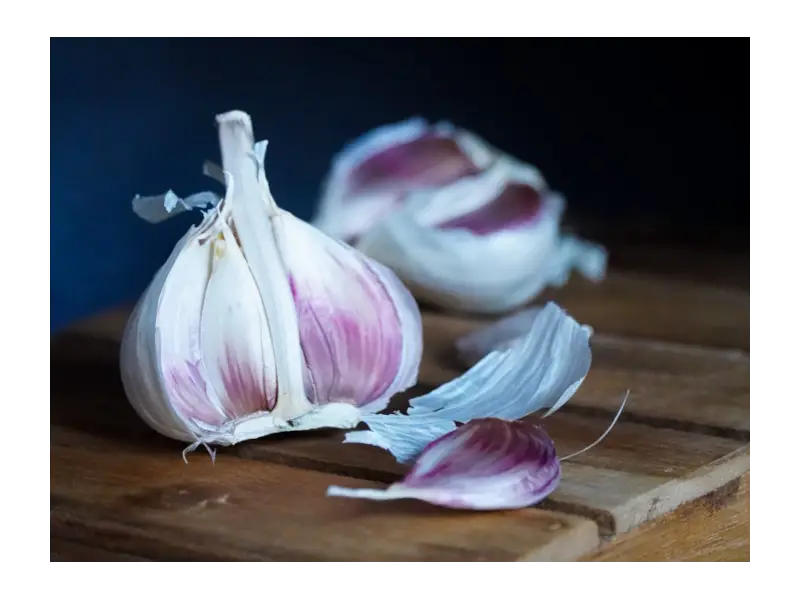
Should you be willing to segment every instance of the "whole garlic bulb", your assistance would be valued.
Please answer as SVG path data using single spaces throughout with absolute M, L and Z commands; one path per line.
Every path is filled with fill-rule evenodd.
M 408 193 L 402 205 L 372 225 L 354 245 L 364 253 L 393 269 L 418 298 L 448 308 L 487 314 L 506 312 L 526 304 L 549 285 L 563 285 L 574 267 L 591 280 L 604 278 L 607 258 L 603 248 L 561 233 L 560 224 L 565 205 L 563 198 L 548 188 L 537 170 L 512 159 L 500 157 L 485 171 L 437 188 Z
M 217 117 L 226 190 L 225 197 L 182 237 L 139 301 L 127 325 L 121 347 L 121 371 L 127 397 L 143 420 L 165 436 L 191 443 L 187 451 L 201 444 L 229 445 L 283 431 L 325 427 L 353 428 L 364 414 L 383 410 L 393 395 L 416 384 L 422 348 L 421 318 L 415 301 L 392 271 L 280 209 L 270 194 L 263 167 L 254 148 L 250 117 L 238 110 Z

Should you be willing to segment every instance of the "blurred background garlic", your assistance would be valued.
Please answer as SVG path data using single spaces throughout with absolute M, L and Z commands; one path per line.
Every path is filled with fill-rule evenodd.
M 392 396 L 416 383 L 422 347 L 421 319 L 414 299 L 392 272 L 344 243 L 332 239 L 277 206 L 270 193 L 262 163 L 264 147 L 254 148 L 251 120 L 245 113 L 234 111 L 217 117 L 226 191 L 222 201 L 201 197 L 202 203 L 215 204 L 199 226 L 193 226 L 178 243 L 145 292 L 128 322 L 121 348 L 121 374 L 129 400 L 145 422 L 164 435 L 192 443 L 188 450 L 203 444 L 228 445 L 282 431 L 328 427 L 353 428 L 364 414 L 384 409 Z M 145 201 L 140 197 L 133 202 L 137 213 L 151 221 L 163 220 L 158 210 L 150 210 L 157 197 Z M 194 202 L 179 203 L 168 194 L 162 198 L 165 212 L 195 208 Z
M 359 138 L 334 157 L 332 169 L 326 180 L 313 224 L 328 235 L 352 243 L 380 219 L 400 206 L 410 192 L 443 186 L 465 176 L 480 173 L 497 158 L 499 152 L 473 134 L 446 122 L 431 124 L 420 118 L 413 118 L 402 122 L 378 127 Z
M 493 314 L 510 311 L 529 303 L 547 287 L 564 285 L 574 269 L 595 283 L 604 279 L 608 255 L 602 247 L 562 233 L 561 223 L 566 204 L 564 198 L 550 189 L 540 171 L 494 148 L 475 135 L 446 123 L 432 126 L 417 118 L 407 122 L 378 128 L 362 137 L 335 158 L 319 204 L 315 224 L 331 235 L 345 241 L 395 271 L 418 299 L 445 308 L 478 313 Z

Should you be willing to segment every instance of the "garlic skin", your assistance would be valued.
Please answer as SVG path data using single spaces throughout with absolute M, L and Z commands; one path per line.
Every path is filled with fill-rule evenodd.
M 383 490 L 371 489 L 354 489 L 331 485 L 327 493 L 332 496 L 377 500 L 414 499 L 449 508 L 479 510 L 499 510 L 525 508 L 539 503 L 557 488 L 561 478 L 561 468 L 554 444 L 542 427 L 527 422 L 485 418 L 471 421 L 427 445 L 417 458 L 409 473 L 400 481 Z
M 507 312 L 527 303 L 547 287 L 564 285 L 573 267 L 595 282 L 605 277 L 607 258 L 604 248 L 561 234 L 560 224 L 565 205 L 561 196 L 549 190 L 537 170 L 513 160 L 498 158 L 493 165 L 478 175 L 463 178 L 444 187 L 410 193 L 403 205 L 381 219 L 362 235 L 355 245 L 360 250 L 393 270 L 418 299 L 443 307 L 472 313 L 495 314 Z
M 412 399 L 406 413 L 366 415 L 363 420 L 370 430 L 345 433 L 345 442 L 372 445 L 388 450 L 401 464 L 415 460 L 428 444 L 456 429 L 458 424 L 484 418 L 497 418 L 511 421 L 520 419 L 546 408 L 545 417 L 560 409 L 576 392 L 588 374 L 591 365 L 590 328 L 577 322 L 557 305 L 550 302 L 539 311 L 523 339 L 503 351 L 492 351 L 466 372 L 429 393 Z
M 514 347 L 523 341 L 532 327 L 539 313 L 543 310 L 543 306 L 534 306 L 497 320 L 460 337 L 455 342 L 455 347 L 460 360 L 466 367 L 472 367 L 493 351 L 504 351 Z M 593 327 L 586 325 L 582 325 L 589 335 L 593 335 Z
M 331 170 L 326 179 L 316 215 L 312 222 L 319 229 L 334 238 L 352 243 L 379 220 L 400 206 L 409 192 L 440 187 L 463 177 L 480 173 L 493 163 L 500 153 L 477 136 L 448 122 L 429 124 L 426 120 L 416 117 L 402 122 L 381 126 L 369 132 L 350 144 L 334 157 Z
M 392 272 L 347 245 L 330 238 L 277 206 L 270 193 L 263 167 L 264 143 L 254 145 L 249 116 L 237 110 L 217 117 L 223 162 L 221 173 L 206 173 L 227 181 L 225 197 L 182 237 L 139 301 L 125 329 L 120 356 L 123 384 L 131 404 L 146 423 L 165 436 L 191 443 L 187 451 L 201 444 L 229 445 L 278 432 L 329 427 L 354 428 L 365 414 L 384 409 L 392 395 L 416 384 L 422 348 L 421 318 L 415 301 Z M 163 215 L 154 207 L 158 200 L 139 201 L 137 214 L 156 222 L 173 215 L 175 205 L 165 196 Z

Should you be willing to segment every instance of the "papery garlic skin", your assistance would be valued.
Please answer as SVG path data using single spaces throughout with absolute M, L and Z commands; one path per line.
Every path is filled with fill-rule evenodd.
M 347 432 L 345 443 L 361 443 L 380 447 L 390 452 L 401 463 L 413 461 L 428 444 L 456 429 L 458 423 L 466 423 L 479 418 L 521 419 L 540 410 L 547 409 L 546 416 L 556 411 L 574 395 L 588 374 L 591 364 L 590 329 L 580 324 L 554 303 L 549 303 L 538 312 L 524 339 L 503 351 L 493 351 L 462 375 L 426 394 L 412 399 L 406 414 L 377 414 L 365 416 L 363 420 L 369 427 L 368 431 Z
M 400 206 L 409 192 L 446 186 L 463 177 L 480 173 L 493 163 L 500 154 L 497 150 L 472 133 L 446 122 L 431 124 L 421 118 L 412 118 L 402 122 L 381 126 L 360 137 L 334 157 L 331 170 L 326 179 L 313 225 L 332 237 L 352 243 L 380 219 Z
M 386 490 L 366 489 L 355 489 L 333 486 L 328 489 L 328 495 L 376 500 L 415 499 L 450 508 L 478 510 L 496 510 L 524 508 L 539 503 L 557 488 L 561 477 L 561 467 L 553 442 L 540 426 L 525 422 L 487 418 L 473 420 L 429 444 L 419 455 L 410 471 L 400 482 L 392 484 Z
M 523 342 L 530 331 L 539 313 L 543 310 L 543 306 L 535 306 L 518 312 L 478 328 L 458 338 L 455 343 L 458 356 L 462 363 L 469 367 L 473 366 L 486 356 L 495 351 L 503 352 Z M 582 325 L 589 335 L 593 335 L 593 328 L 587 325 Z
M 197 193 L 185 198 L 181 198 L 171 190 L 163 194 L 156 196 L 136 196 L 131 204 L 135 214 L 144 220 L 155 224 L 184 212 L 196 209 L 214 207 L 222 200 L 217 194 L 207 191 Z
M 500 158 L 488 169 L 476 176 L 463 178 L 442 188 L 410 193 L 403 205 L 384 217 L 363 234 L 356 244 L 357 248 L 394 271 L 418 299 L 447 308 L 476 313 L 497 314 L 515 309 L 530 301 L 549 285 L 564 285 L 572 268 L 578 268 L 586 276 L 596 281 L 605 277 L 606 254 L 603 248 L 560 234 L 560 224 L 565 205 L 563 198 L 546 187 L 538 171 L 516 161 Z
M 144 421 L 164 435 L 193 444 L 232 444 L 277 432 L 325 427 L 354 428 L 366 413 L 384 408 L 393 394 L 415 385 L 422 349 L 421 319 L 415 300 L 392 273 L 349 246 L 333 240 L 278 207 L 270 193 L 263 167 L 264 144 L 253 145 L 251 122 L 246 114 L 236 111 L 218 116 L 226 197 L 182 238 L 141 298 L 126 327 L 121 350 L 121 372 L 127 396 Z M 143 217 L 156 222 L 168 217 L 175 205 L 166 195 L 163 216 L 150 201 L 138 204 Z

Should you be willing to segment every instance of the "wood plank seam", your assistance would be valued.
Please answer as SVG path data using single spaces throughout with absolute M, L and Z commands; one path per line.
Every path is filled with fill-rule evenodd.
M 602 540 L 598 551 L 588 553 L 580 561 L 668 561 L 673 560 L 708 561 L 712 560 L 731 561 L 749 561 L 749 484 L 750 476 L 749 472 L 703 497 L 682 506 L 678 509 L 613 540 Z
M 634 423 L 659 429 L 668 429 L 678 431 L 703 434 L 715 437 L 745 442 L 750 442 L 750 432 L 746 430 L 700 423 L 670 418 L 639 414 L 634 410 L 625 409 L 619 417 L 618 422 Z M 600 418 L 607 418 L 610 422 L 615 415 L 616 411 L 603 408 L 567 403 L 559 411 L 569 414 Z
M 721 473 L 714 467 L 727 464 L 728 472 L 737 473 L 749 468 L 749 444 L 679 478 L 648 491 L 649 507 L 641 522 L 650 521 L 661 514 L 673 511 L 684 504 L 694 502 L 698 495 L 693 492 L 686 492 L 689 499 L 675 503 L 664 502 L 663 498 L 669 498 L 668 490 L 674 498 L 676 487 L 690 486 L 694 489 L 700 489 L 702 496 L 713 493 L 715 489 L 730 484 L 725 479 L 725 472 Z M 391 485 L 400 478 L 399 473 L 347 464 L 342 464 L 312 457 L 266 451 L 259 447 L 245 447 L 233 448 L 235 454 L 243 458 L 312 471 L 358 478 Z M 634 517 L 624 522 L 617 522 L 611 512 L 574 502 L 554 499 L 550 496 L 536 507 L 588 518 L 597 524 L 600 536 L 610 539 L 621 530 L 623 534 L 640 523 Z M 642 502 L 642 496 L 631 498 L 633 514 L 638 514 L 634 506 Z M 624 512 L 624 506 L 619 509 Z
M 612 554 L 674 557 L 678 543 L 662 548 L 663 523 L 686 518 L 701 523 L 736 501 L 736 511 L 741 510 L 740 482 L 749 477 L 749 332 L 746 319 L 747 293 L 706 286 L 677 285 L 626 273 L 611 274 L 606 286 L 573 285 L 551 294 L 575 319 L 595 326 L 594 349 L 597 362 L 580 392 L 550 422 L 551 433 L 563 456 L 584 446 L 614 416 L 616 393 L 631 387 L 631 400 L 615 429 L 598 449 L 565 464 L 563 485 L 535 508 L 492 515 L 460 515 L 409 504 L 374 505 L 325 498 L 325 487 L 337 477 L 348 477 L 352 486 L 388 485 L 404 475 L 391 459 L 362 447 L 344 451 L 332 436 L 248 444 L 221 451 L 223 469 L 211 469 L 204 455 L 185 468 L 169 442 L 145 433 L 141 424 L 126 421 L 131 415 L 114 407 L 122 394 L 110 354 L 116 353 L 128 311 L 118 311 L 96 326 L 76 333 L 85 340 L 106 341 L 105 346 L 82 345 L 78 338 L 51 345 L 51 354 L 65 371 L 51 411 L 51 459 L 62 466 L 51 472 L 51 540 L 60 540 L 51 551 L 87 555 L 94 546 L 99 556 L 120 555 L 123 559 L 268 560 L 316 560 L 339 556 L 368 560 L 375 555 L 360 536 L 374 528 L 384 528 L 384 556 L 428 560 L 577 559 L 613 547 Z M 401 401 L 463 374 L 467 367 L 455 360 L 454 339 L 481 325 L 481 319 L 424 313 L 426 354 L 419 380 L 428 384 L 400 397 Z M 200 503 L 230 491 L 234 500 L 229 506 L 176 510 L 175 493 L 190 493 L 175 486 L 187 486 Z M 724 553 L 741 555 L 742 525 L 737 521 L 735 542 L 713 541 Z M 704 543 L 703 526 L 687 524 L 680 530 L 690 544 Z M 292 520 L 302 498 L 318 506 L 307 519 Z M 655 532 L 648 548 L 642 548 L 643 532 Z M 239 473 L 246 473 L 252 489 L 237 484 Z M 152 469 L 153 480 L 141 477 L 140 466 Z M 89 475 L 90 484 L 80 483 L 75 473 Z M 260 533 L 252 529 L 257 521 L 269 527 Z M 407 539 L 399 533 L 406 526 L 415 532 Z M 269 483 L 286 482 L 280 493 Z M 98 452 L 114 454 L 96 463 Z M 247 499 L 257 490 L 258 501 Z
M 98 449 L 114 447 L 112 442 L 92 437 L 94 448 L 65 449 L 52 455 L 58 473 L 79 473 L 73 476 L 57 477 L 51 485 L 51 538 L 97 547 L 101 554 L 137 555 L 154 560 L 427 560 L 575 560 L 600 545 L 595 522 L 570 515 L 532 509 L 505 514 L 473 513 L 460 516 L 419 504 L 399 505 L 369 504 L 362 506 L 343 500 L 327 499 L 315 492 L 324 490 L 329 480 L 319 474 L 306 476 L 287 467 L 267 465 L 230 456 L 221 456 L 222 470 L 195 464 L 192 469 L 167 458 L 160 451 L 130 450 L 122 452 L 126 465 L 147 464 L 152 473 L 117 470 L 118 461 L 106 451 L 98 457 Z M 341 479 L 341 485 L 366 485 L 370 482 Z M 285 481 L 285 495 L 275 486 Z M 307 500 L 309 511 L 304 513 L 302 500 Z M 284 504 L 275 504 L 275 499 L 287 497 Z M 226 501 L 214 502 L 222 494 Z

